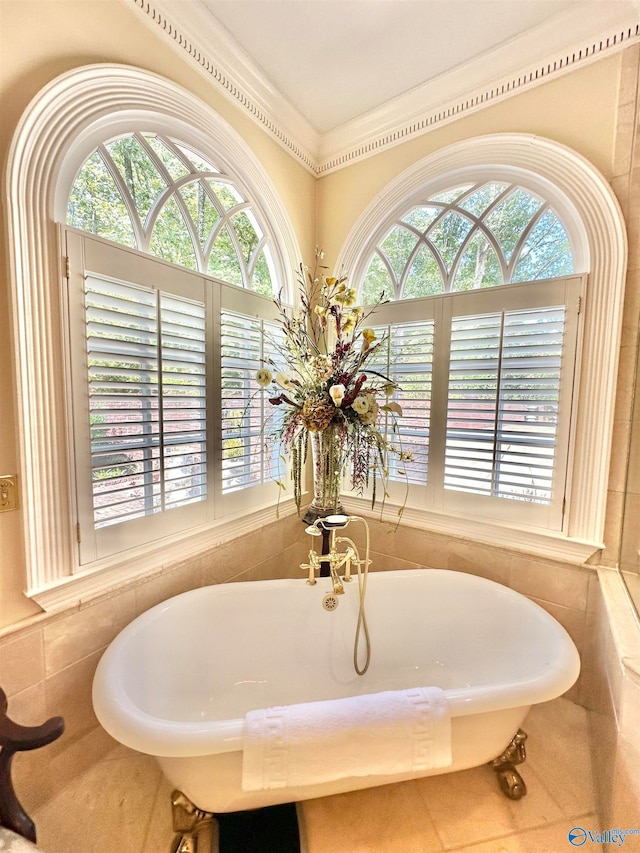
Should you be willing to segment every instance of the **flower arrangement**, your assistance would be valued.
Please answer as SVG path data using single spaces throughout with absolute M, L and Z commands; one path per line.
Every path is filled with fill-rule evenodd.
M 300 511 L 304 465 L 310 436 L 314 455 L 314 499 L 310 509 L 316 516 L 338 511 L 340 485 L 343 473 L 349 469 L 352 488 L 359 493 L 372 484 L 372 505 L 375 504 L 378 484 L 385 484 L 388 474 L 387 455 L 394 452 L 402 459 L 410 458 L 386 439 L 381 429 L 391 418 L 391 431 L 396 431 L 396 418 L 402 414 L 399 404 L 389 400 L 397 385 L 373 367 L 374 355 L 384 343 L 366 323 L 375 306 L 367 312 L 356 304 L 356 291 L 350 287 L 346 276 L 330 277 L 319 272 L 328 269 L 320 264 L 325 254 L 317 248 L 313 273 L 301 265 L 298 274 L 300 306 L 297 312 L 287 310 L 279 298 L 275 300 L 280 316 L 282 335 L 272 340 L 281 370 L 274 359 L 267 359 L 256 375 L 258 385 L 271 393 L 268 400 L 275 407 L 281 407 L 275 436 L 291 458 L 295 502 Z

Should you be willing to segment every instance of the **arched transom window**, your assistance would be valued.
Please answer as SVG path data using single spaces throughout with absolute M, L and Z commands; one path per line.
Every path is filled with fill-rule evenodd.
M 383 292 L 387 299 L 395 300 L 466 291 L 511 283 L 554 278 L 572 273 L 574 269 L 572 251 L 566 229 L 549 202 L 538 194 L 516 184 L 503 181 L 465 183 L 431 195 L 422 203 L 412 206 L 393 222 L 372 253 L 362 285 L 362 295 L 365 302 L 374 303 Z
M 67 220 L 69 225 L 215 278 L 271 296 L 276 288 L 276 277 L 268 232 L 247 195 L 223 168 L 180 141 L 158 133 L 136 132 L 117 137 L 98 146 L 78 172 L 69 197 Z

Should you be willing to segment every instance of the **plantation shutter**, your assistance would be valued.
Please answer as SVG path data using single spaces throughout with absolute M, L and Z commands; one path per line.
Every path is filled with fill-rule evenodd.
M 398 417 L 395 431 L 391 430 L 393 420 L 388 416 L 386 434 L 387 440 L 404 452 L 411 454 L 412 460 L 400 460 L 396 454 L 389 456 L 389 478 L 393 481 L 407 482 L 422 486 L 427 484 L 431 409 L 434 324 L 433 320 L 420 322 L 396 323 L 374 329 L 378 337 L 386 336 L 385 342 L 370 361 L 370 365 L 389 377 L 398 387 L 390 399 L 400 404 L 403 416 Z
M 162 424 L 164 469 L 165 507 L 171 508 L 206 499 L 207 491 L 206 464 L 206 431 L 207 423 L 206 400 L 206 320 L 204 304 L 161 293 L 160 300 L 162 363 L 161 381 L 162 385 Z
M 441 506 L 448 510 L 471 512 L 507 520 L 529 519 L 528 523 L 561 528 L 569 439 L 569 427 L 573 396 L 580 280 L 576 278 L 507 287 L 476 294 L 462 294 L 449 300 L 448 334 L 443 334 L 442 351 L 446 350 L 446 395 Z
M 452 325 L 451 337 L 444 487 L 473 493 L 550 504 L 560 387 L 560 376 L 565 306 L 555 307 L 454 318 Z
M 385 439 L 413 456 L 409 461 L 389 456 L 389 500 L 398 505 L 464 517 L 494 519 L 508 523 L 562 530 L 574 394 L 580 296 L 585 285 L 581 276 L 568 277 L 509 285 L 388 303 L 378 309 L 375 316 L 385 321 L 375 327 L 378 338 L 388 336 L 384 347 L 380 347 L 371 366 L 399 384 L 391 399 L 399 403 L 403 411 L 394 430 L 391 418 L 387 419 Z
M 221 315 L 221 327 L 220 344 L 222 396 L 222 495 L 252 486 L 261 485 L 281 477 L 283 465 L 274 446 L 269 441 L 270 428 L 266 424 L 278 416 L 278 410 L 268 403 L 267 394 L 255 383 L 256 372 L 267 364 L 278 361 L 276 342 L 277 329 L 273 324 L 262 319 L 224 310 Z
M 69 263 L 69 341 L 72 357 L 71 381 L 74 433 L 72 453 L 75 470 L 74 497 L 76 506 L 79 571 L 86 564 L 204 524 L 212 516 L 211 439 L 207 425 L 213 400 L 209 387 L 212 375 L 212 301 L 204 277 L 66 228 L 65 240 Z
M 90 275 L 86 276 L 85 301 L 93 512 L 96 529 L 204 500 L 206 496 L 206 405 L 205 304 L 128 283 Z
M 222 494 L 247 487 L 255 476 L 261 476 L 261 424 L 255 412 L 251 397 L 257 387 L 254 381 L 255 374 L 261 365 L 261 321 L 254 318 L 248 318 L 229 312 L 223 312 L 221 318 L 222 434 Z

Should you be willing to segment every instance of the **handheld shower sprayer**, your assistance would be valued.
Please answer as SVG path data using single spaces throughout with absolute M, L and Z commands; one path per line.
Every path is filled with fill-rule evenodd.
M 371 564 L 369 527 L 365 519 L 359 516 L 349 516 L 342 514 L 335 514 L 317 519 L 305 529 L 308 534 L 315 537 L 322 536 L 322 554 L 318 555 L 313 548 L 309 551 L 309 562 L 299 566 L 310 573 L 307 582 L 310 586 L 316 584 L 315 570 L 320 570 L 320 576 L 331 577 L 332 591 L 323 597 L 323 607 L 330 611 L 337 609 L 339 597 L 345 593 L 343 584 L 351 582 L 351 568 L 352 562 L 357 568 L 359 602 L 358 619 L 354 644 L 354 667 L 358 675 L 362 675 L 367 671 L 370 661 L 371 647 L 364 606 L 369 565 Z M 366 534 L 366 548 L 364 561 L 360 559 L 358 549 L 353 540 L 345 536 L 336 536 L 337 532 L 347 527 L 352 522 L 359 522 L 364 525 Z M 364 631 L 366 646 L 366 660 L 362 669 L 358 663 L 358 648 L 361 629 Z M 343 543 L 347 545 L 345 551 L 339 551 L 338 546 Z M 339 573 L 343 568 L 344 572 L 342 578 Z
M 343 528 L 347 526 L 353 517 L 342 514 L 335 514 L 316 520 L 323 523 L 322 524 L 325 528 L 334 529 Z

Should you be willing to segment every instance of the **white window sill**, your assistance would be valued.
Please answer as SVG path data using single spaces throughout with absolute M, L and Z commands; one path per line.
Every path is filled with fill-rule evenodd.
M 605 545 L 600 542 L 571 538 L 560 532 L 523 527 L 512 523 L 474 518 L 412 507 L 405 507 L 400 520 L 401 527 L 410 527 L 433 533 L 476 542 L 556 561 L 582 565 L 595 553 Z M 381 514 L 379 501 L 372 510 L 370 500 L 349 495 L 344 497 L 343 504 L 347 511 L 394 525 L 398 523 L 399 505 L 387 502 Z M 428 552 L 424 560 L 428 563 Z
M 277 519 L 295 514 L 296 508 L 293 499 L 281 500 L 277 511 L 273 501 L 244 513 L 222 518 L 204 527 L 163 538 L 153 543 L 130 549 L 115 556 L 96 561 L 87 568 L 79 569 L 73 574 L 47 586 L 30 591 L 27 595 L 47 612 L 61 611 L 121 589 L 132 582 L 138 582 L 162 569 L 196 557 L 216 546 L 274 523 Z
M 201 529 L 164 538 L 153 544 L 129 550 L 117 556 L 97 561 L 89 568 L 78 572 L 53 584 L 32 591 L 29 596 L 47 612 L 61 611 L 113 592 L 158 573 L 160 569 L 194 558 L 216 546 L 273 523 L 276 519 L 276 509 L 272 502 L 253 510 L 230 518 L 223 518 Z M 511 524 L 456 516 L 452 514 L 406 507 L 399 525 L 458 539 L 462 539 L 574 565 L 584 564 L 604 544 L 571 538 L 557 532 L 529 529 Z M 382 514 L 379 503 L 372 511 L 369 499 L 344 494 L 343 503 L 346 512 L 395 525 L 398 521 L 398 505 L 387 503 Z M 296 514 L 295 504 L 291 498 L 280 503 L 278 515 L 282 518 Z M 428 565 L 428 552 L 424 563 Z

